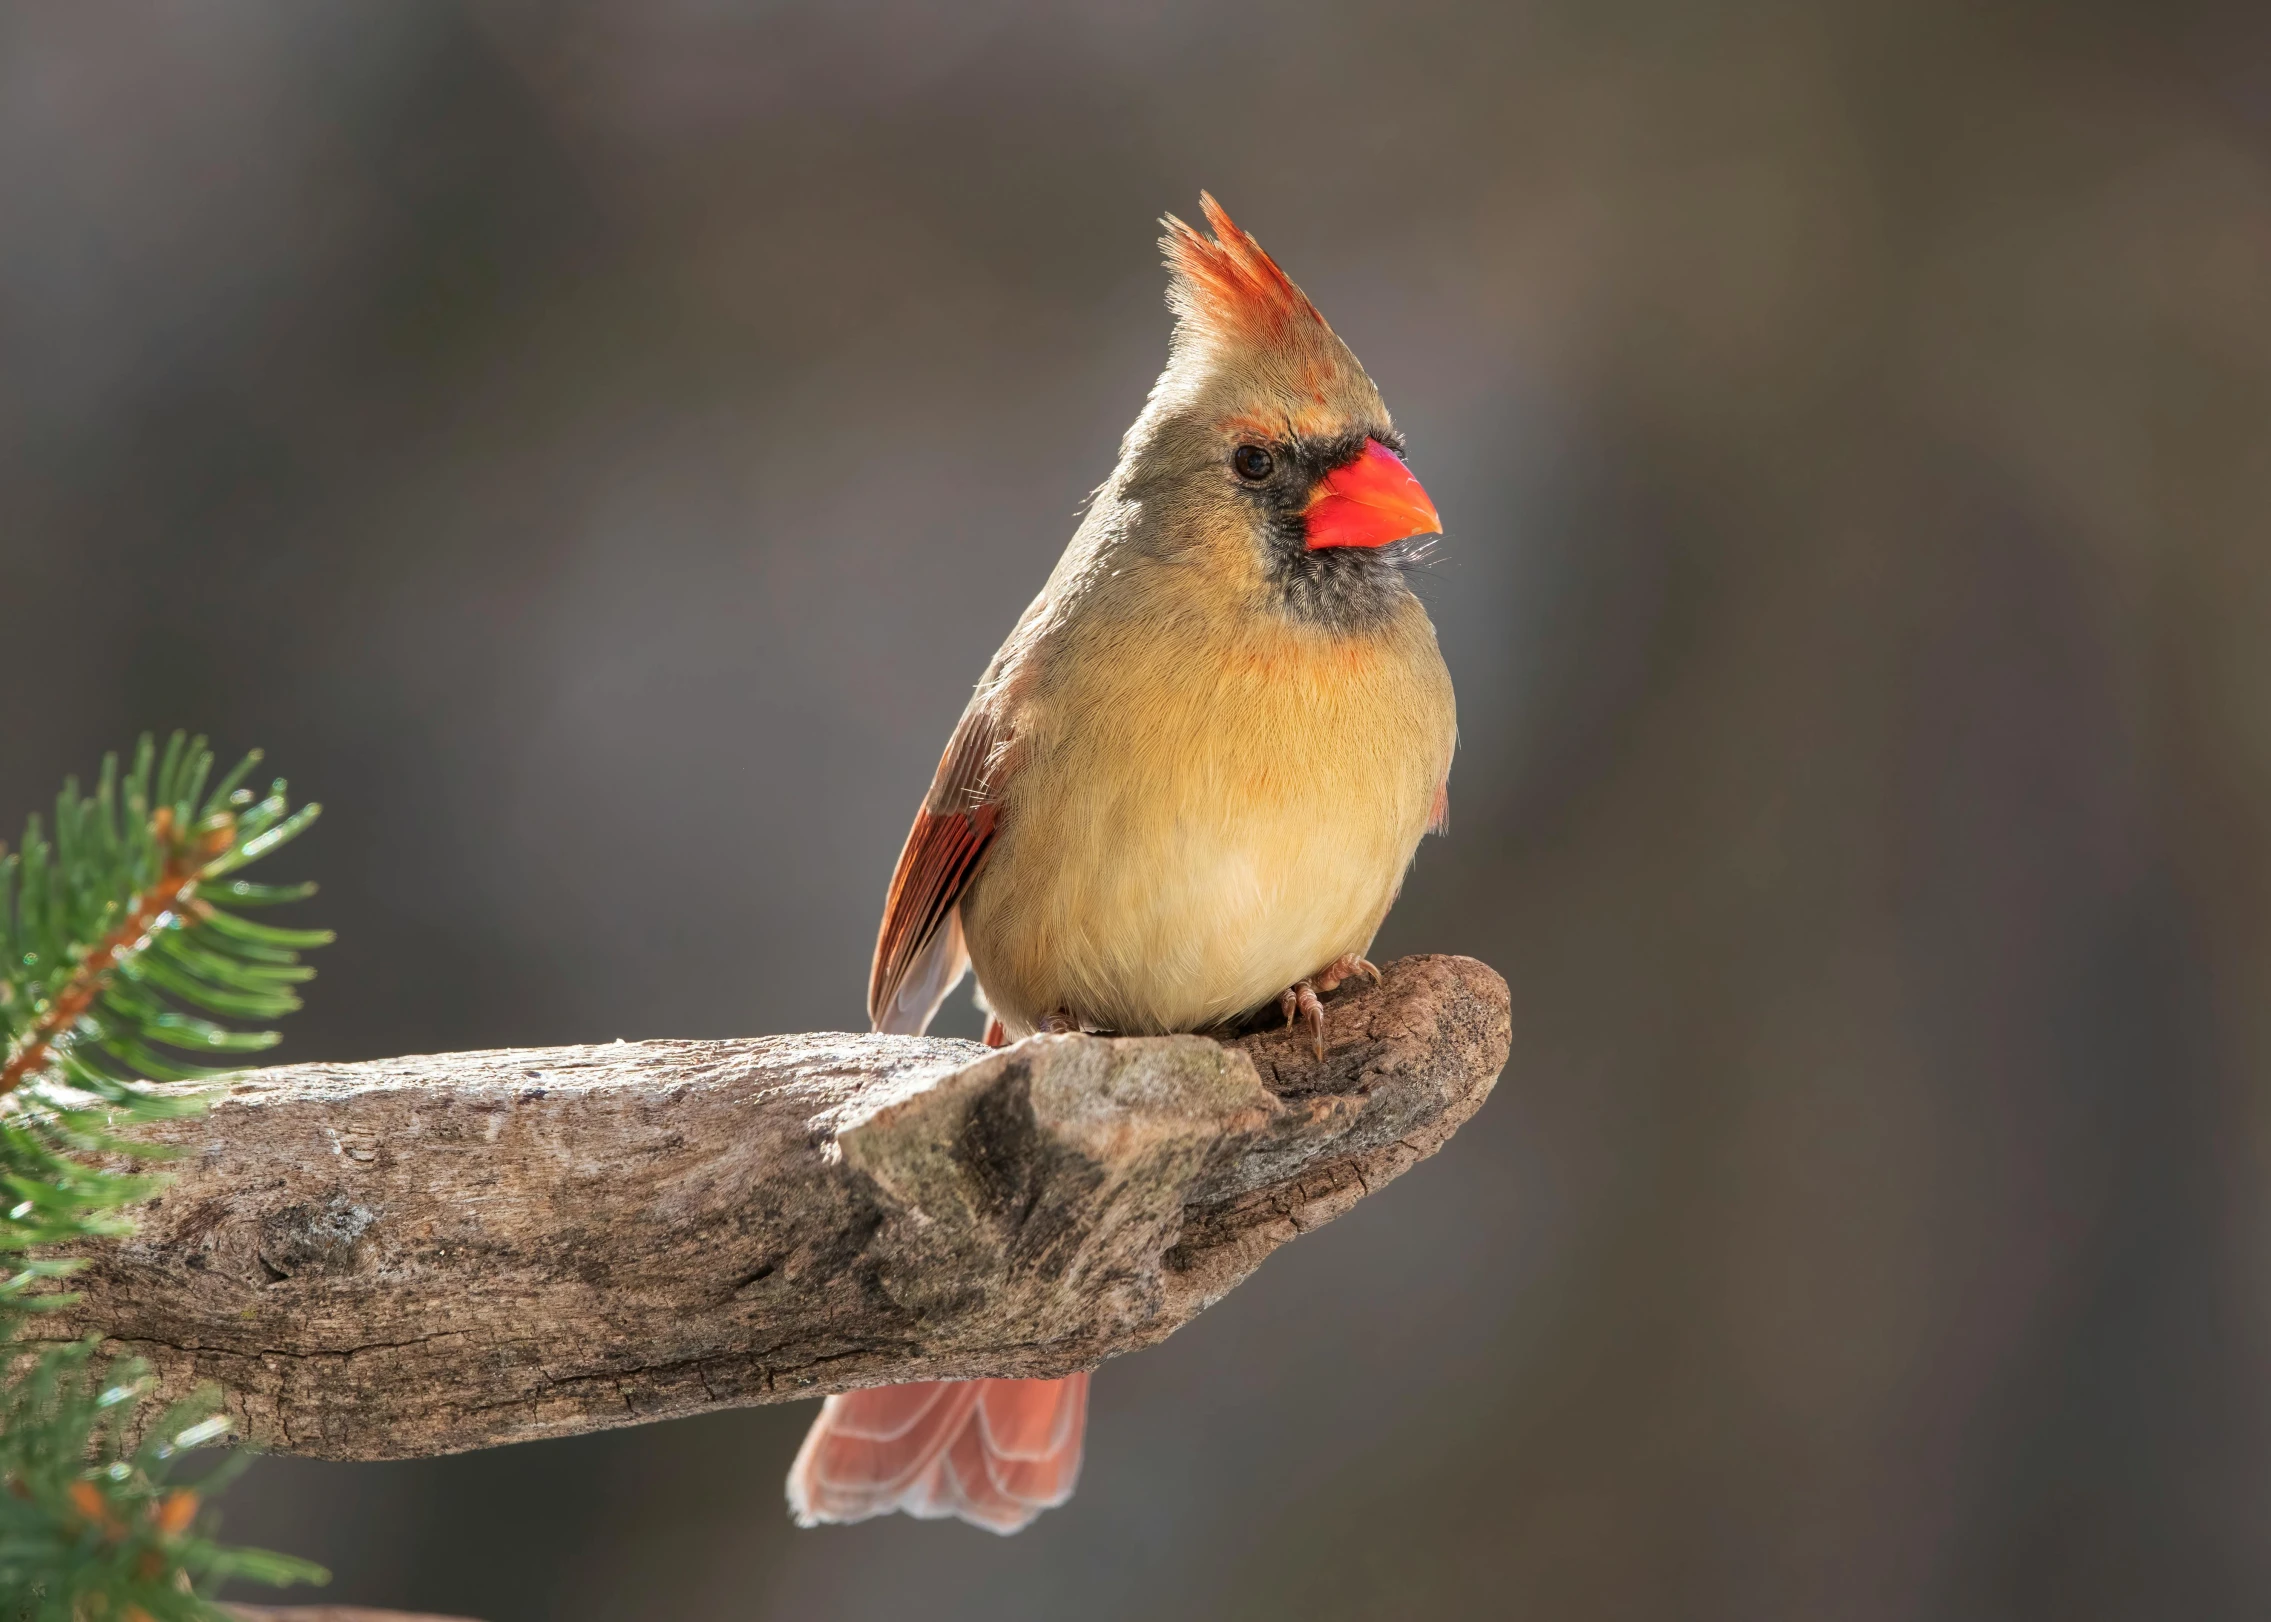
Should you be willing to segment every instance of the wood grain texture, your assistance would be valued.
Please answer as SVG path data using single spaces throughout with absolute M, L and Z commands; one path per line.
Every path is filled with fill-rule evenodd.
M 244 1075 L 205 1117 L 167 1128 L 187 1152 L 131 1237 L 98 1249 L 50 1333 L 95 1333 L 151 1360 L 169 1393 L 217 1381 L 242 1439 L 264 1449 L 351 1460 L 430 1455 L 909 1379 L 1060 1375 L 1159 1340 L 1234 1287 L 1275 1247 L 1331 1218 L 1441 1145 L 1488 1095 L 1509 1049 L 1506 987 L 1472 959 L 1420 956 L 1329 999 L 1329 1057 L 1314 1062 L 1304 1035 L 1037 1038 L 998 1052 L 954 1040 L 864 1035 L 628 1043 L 282 1067 Z

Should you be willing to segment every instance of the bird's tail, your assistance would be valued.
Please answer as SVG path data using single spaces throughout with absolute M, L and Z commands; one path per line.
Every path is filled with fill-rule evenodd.
M 1089 1376 L 1085 1371 L 1059 1380 L 988 1379 L 904 1384 L 830 1396 L 808 1434 L 787 1479 L 788 1502 L 799 1526 L 856 1521 L 898 1510 L 926 1519 L 951 1515 L 1001 1534 L 1013 1533 L 1073 1494 L 1081 1459 Z

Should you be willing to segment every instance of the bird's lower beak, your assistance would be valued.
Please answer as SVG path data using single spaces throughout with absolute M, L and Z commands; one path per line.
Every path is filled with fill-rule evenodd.
M 1426 492 L 1395 453 L 1376 440 L 1368 440 L 1363 454 L 1321 479 L 1304 512 L 1307 548 L 1314 550 L 1336 547 L 1376 548 L 1415 536 L 1441 533 L 1441 521 Z

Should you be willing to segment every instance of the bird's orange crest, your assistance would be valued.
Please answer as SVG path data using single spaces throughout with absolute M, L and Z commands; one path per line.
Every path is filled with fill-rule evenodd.
M 1170 213 L 1162 219 L 1168 234 L 1160 240 L 1172 277 L 1168 299 L 1179 320 L 1210 334 L 1264 341 L 1282 336 L 1299 323 L 1326 326 L 1318 310 L 1252 237 L 1236 225 L 1212 196 L 1202 191 L 1200 204 L 1212 238 Z

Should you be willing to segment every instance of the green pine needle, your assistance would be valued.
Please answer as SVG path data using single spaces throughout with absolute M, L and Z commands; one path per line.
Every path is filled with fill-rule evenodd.
M 205 1504 L 243 1462 L 241 1456 L 204 1475 L 194 1486 L 173 1485 L 170 1478 L 183 1453 L 219 1440 L 229 1429 L 216 1392 L 207 1391 L 158 1417 L 139 1446 L 129 1445 L 130 1422 L 151 1387 L 147 1368 L 135 1359 L 104 1362 L 92 1341 L 51 1348 L 0 1388 L 0 1463 L 7 1491 L 0 1492 L 0 1614 L 25 1622 L 80 1622 L 89 1618 L 147 1618 L 151 1622 L 221 1622 L 226 1615 L 209 1596 L 231 1577 L 271 1583 L 323 1582 L 327 1574 L 309 1563 L 261 1551 L 225 1549 L 210 1538 L 214 1516 Z
M 319 806 L 292 807 L 281 779 L 262 797 L 243 785 L 261 757 L 255 751 L 215 783 L 205 740 L 174 733 L 162 751 L 145 735 L 125 773 L 107 756 L 90 795 L 67 781 L 49 828 L 32 818 L 17 852 L 0 851 L 0 1369 L 0 1617 L 10 1622 L 81 1622 L 89 1618 L 213 1622 L 225 1615 L 206 1596 L 230 1576 L 280 1583 L 325 1578 L 305 1562 L 212 1544 L 204 1501 L 229 1467 L 188 1488 L 166 1485 L 176 1455 L 226 1434 L 213 1392 L 158 1419 L 137 1448 L 126 1443 L 150 1382 L 136 1362 L 101 1363 L 91 1341 L 28 1353 L 15 1344 L 30 1315 L 68 1302 L 55 1288 L 78 1264 L 57 1249 L 130 1231 L 127 1207 L 152 1195 L 164 1179 L 131 1167 L 163 1153 L 135 1139 L 137 1128 L 202 1110 L 206 1084 L 238 1056 L 273 1046 L 273 1030 L 238 1030 L 206 1016 L 268 1021 L 300 1006 L 294 988 L 312 975 L 298 954 L 332 940 L 329 932 L 256 924 L 236 911 L 302 899 L 313 885 L 266 885 L 231 876 L 292 840 L 317 818 Z

